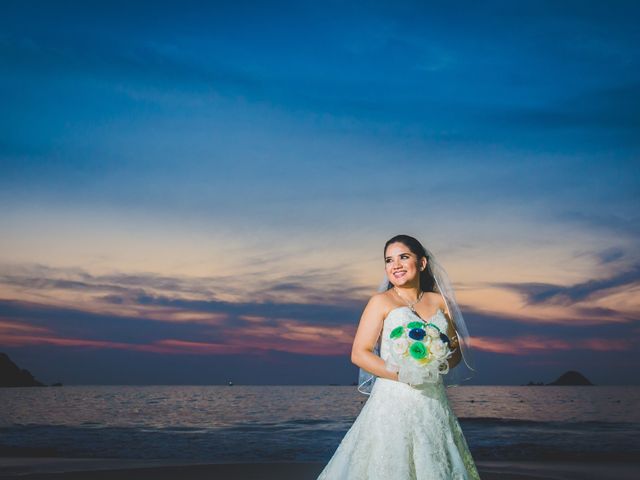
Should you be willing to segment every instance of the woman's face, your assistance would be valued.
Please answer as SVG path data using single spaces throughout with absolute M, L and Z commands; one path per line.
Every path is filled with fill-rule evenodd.
M 397 242 L 389 245 L 386 250 L 385 255 L 385 268 L 388 279 L 394 286 L 415 286 L 419 285 L 419 280 L 420 270 L 426 266 L 426 258 L 422 257 L 419 261 L 415 254 L 403 243 Z

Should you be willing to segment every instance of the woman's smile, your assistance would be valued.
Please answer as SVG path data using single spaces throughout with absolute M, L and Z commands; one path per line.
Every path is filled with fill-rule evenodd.
M 394 277 L 397 279 L 399 279 L 405 275 L 406 275 L 406 271 L 402 270 L 403 271 L 398 271 L 393 273 Z

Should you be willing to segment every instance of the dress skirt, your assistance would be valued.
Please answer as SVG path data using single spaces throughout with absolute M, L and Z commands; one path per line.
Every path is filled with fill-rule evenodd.
M 392 380 L 377 378 L 369 397 L 355 421 L 340 443 L 332 458 L 321 473 L 317 480 L 468 480 L 480 478 L 459 423 L 450 406 L 442 381 L 418 388 Z

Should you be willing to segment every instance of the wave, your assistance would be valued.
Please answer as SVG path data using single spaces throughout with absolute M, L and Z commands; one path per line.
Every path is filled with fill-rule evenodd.
M 250 422 L 208 428 L 185 426 L 160 427 L 142 426 L 115 427 L 99 426 L 94 421 L 75 426 L 26 424 L 0 428 L 0 456 L 58 456 L 132 458 L 183 458 L 212 461 L 243 462 L 278 461 L 327 461 L 350 426 L 349 418 L 339 422 L 319 418 L 311 419 L 302 418 L 281 422 Z M 631 460 L 640 453 L 640 432 L 635 423 L 615 424 L 604 422 L 540 422 L 525 420 L 476 417 L 460 419 L 466 439 L 475 460 Z
M 587 450 L 576 448 L 560 448 L 556 446 L 548 446 L 531 443 L 519 443 L 515 444 L 502 446 L 498 448 L 480 447 L 470 447 L 471 453 L 475 460 L 488 460 L 503 461 L 507 460 L 518 461 L 578 461 L 582 462 L 587 461 L 609 461 L 613 462 L 622 461 L 637 461 L 640 452 L 637 448 L 625 451 L 620 449 L 610 450 L 603 450 L 596 447 Z
M 638 428 L 640 424 L 633 422 L 622 422 L 595 420 L 582 421 L 584 420 L 577 421 L 563 420 L 559 421 L 522 419 L 512 418 L 483 417 L 458 417 L 458 419 L 461 423 L 470 424 L 490 424 L 523 426 L 558 425 L 577 425 L 581 424 L 588 425 L 623 425 L 634 426 Z

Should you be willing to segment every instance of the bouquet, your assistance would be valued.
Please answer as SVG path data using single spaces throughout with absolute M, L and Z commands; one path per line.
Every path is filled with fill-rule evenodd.
M 422 321 L 409 321 L 395 328 L 390 333 L 390 355 L 386 362 L 386 368 L 390 371 L 398 372 L 398 381 L 412 385 L 419 385 L 427 383 L 436 383 L 441 375 L 447 374 L 449 370 L 448 359 L 453 353 L 450 349 L 450 340 L 435 324 Z

